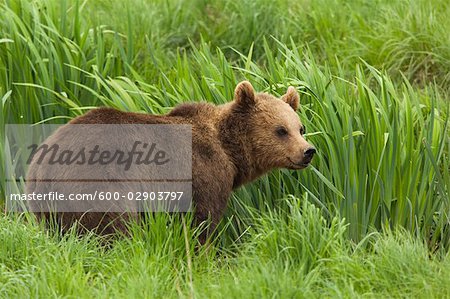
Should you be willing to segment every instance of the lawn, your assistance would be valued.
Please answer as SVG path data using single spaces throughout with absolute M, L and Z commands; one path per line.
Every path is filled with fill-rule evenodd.
M 176 217 L 160 213 L 132 227 L 132 237 L 120 237 L 105 245 L 103 238 L 93 235 L 59 234 L 45 229 L 28 214 L 4 213 L 0 216 L 0 297 L 128 298 L 179 297 L 200 298 L 259 297 L 450 297 L 450 17 L 450 4 L 444 0 L 361 1 L 326 0 L 240 1 L 235 0 L 99 1 L 19 1 L 3 0 L 0 4 L 0 131 L 3 146 L 5 124 L 64 123 L 96 106 L 110 106 L 121 110 L 162 114 L 181 102 L 204 101 L 220 104 L 232 100 L 235 85 L 242 80 L 249 80 L 257 90 L 281 96 L 291 84 L 301 93 L 299 115 L 307 130 L 306 139 L 319 150 L 311 166 L 303 171 L 278 170 L 236 191 L 230 199 L 227 213 L 208 247 L 199 247 L 196 240 L 200 230 L 191 228 L 192 216 Z M 7 147 L 0 146 L 0 173 L 11 167 Z M 6 191 L 4 179 L 0 183 L 0 206 L 4 206 Z

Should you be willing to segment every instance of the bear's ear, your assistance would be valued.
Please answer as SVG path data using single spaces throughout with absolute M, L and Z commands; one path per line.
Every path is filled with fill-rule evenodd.
M 292 107 L 292 108 L 295 112 L 298 108 L 299 104 L 299 95 L 297 91 L 293 86 L 289 86 L 285 95 L 283 95 L 281 99 Z
M 255 93 L 253 88 L 250 82 L 246 81 L 242 81 L 236 86 L 235 91 L 234 99 L 236 103 L 244 107 L 248 108 L 254 105 L 256 101 L 255 98 Z

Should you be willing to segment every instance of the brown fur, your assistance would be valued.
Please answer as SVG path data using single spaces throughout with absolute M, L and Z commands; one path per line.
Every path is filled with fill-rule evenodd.
M 137 113 L 123 112 L 110 108 L 98 108 L 72 120 L 69 124 L 192 124 L 192 180 L 193 199 L 195 206 L 195 216 L 197 223 L 211 219 L 210 228 L 214 228 L 222 217 L 232 190 L 255 179 L 274 168 L 302 169 L 311 161 L 312 155 L 305 155 L 306 150 L 313 148 L 305 140 L 300 132 L 302 126 L 295 111 L 299 104 L 299 95 L 293 87 L 289 87 L 287 92 L 280 100 L 268 94 L 262 93 L 256 94 L 249 82 L 243 81 L 236 87 L 234 101 L 220 106 L 204 103 L 181 104 L 166 115 L 153 115 Z M 57 219 L 66 227 L 77 221 L 88 229 L 98 228 L 104 233 L 110 233 L 119 230 L 125 231 L 125 227 L 121 219 L 136 218 L 138 215 L 119 215 L 115 213 L 67 213 Z M 45 171 L 41 166 L 31 163 L 30 172 Z M 27 192 L 33 192 L 33 185 L 27 184 Z M 57 138 L 66 138 L 61 134 Z

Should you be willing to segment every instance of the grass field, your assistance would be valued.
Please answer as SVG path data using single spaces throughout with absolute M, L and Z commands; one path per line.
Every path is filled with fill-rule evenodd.
M 279 170 L 235 192 L 230 200 L 228 212 L 209 248 L 196 249 L 196 235 L 200 232 L 190 228 L 191 216 L 182 219 L 160 214 L 133 228 L 132 238 L 120 238 L 106 249 L 98 236 L 77 237 L 74 233 L 63 237 L 45 230 L 29 216 L 6 213 L 0 216 L 0 297 L 97 297 L 101 298 L 118 297 L 282 297 L 450 297 L 450 17 L 450 2 L 442 0 L 364 1 L 360 0 L 240 1 L 234 0 L 100 1 L 19 1 L 1 0 L 0 5 L 0 130 L 4 141 L 4 125 L 12 123 L 62 123 L 96 106 L 110 106 L 126 111 L 165 113 L 179 103 L 189 101 L 227 102 L 232 99 L 234 87 L 241 80 L 248 79 L 257 90 L 280 95 L 292 84 L 301 94 L 300 116 L 307 129 L 307 139 L 319 149 L 312 166 L 301 172 Z M 0 150 L 0 174 L 10 167 L 4 146 Z M 1 180 L 0 205 L 4 205 L 5 183 Z

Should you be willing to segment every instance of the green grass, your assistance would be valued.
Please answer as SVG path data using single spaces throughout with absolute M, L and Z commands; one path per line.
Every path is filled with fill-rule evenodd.
M 443 0 L 393 1 L 234 1 L 129 1 L 46 1 L 34 2 L 5 0 L 0 5 L 0 137 L 4 137 L 4 123 L 63 123 L 93 107 L 105 105 L 128 111 L 164 113 L 180 102 L 203 100 L 221 104 L 232 99 L 235 85 L 242 79 L 250 80 L 257 90 L 281 95 L 290 84 L 301 92 L 300 116 L 308 131 L 307 138 L 319 151 L 310 169 L 301 172 L 277 171 L 233 193 L 226 216 L 210 249 L 196 250 L 196 231 L 185 229 L 179 220 L 159 215 L 147 225 L 134 227 L 133 238 L 119 240 L 106 250 L 98 237 L 60 236 L 46 232 L 30 219 L 8 214 L 0 218 L 0 297 L 166 297 L 260 297 L 345 297 L 364 296 L 449 297 L 450 203 L 450 89 L 450 18 L 450 5 Z M 11 167 L 6 149 L 0 146 L 0 173 Z M 0 189 L 0 204 L 5 196 L 3 180 Z
M 146 226 L 133 226 L 133 238 L 121 238 L 107 248 L 101 246 L 98 239 L 92 236 L 78 238 L 72 233 L 63 238 L 45 231 L 33 222 L 26 222 L 19 218 L 0 218 L 2 245 L 0 249 L 0 297 L 34 297 L 103 298 L 118 297 L 135 298 L 174 297 L 207 298 L 314 297 L 436 297 L 440 298 L 450 296 L 450 256 L 430 258 L 428 249 L 415 238 L 404 232 L 383 235 L 375 234 L 368 235 L 362 243 L 356 244 L 349 242 L 345 235 L 346 226 L 342 220 L 335 218 L 328 222 L 317 208 L 308 203 L 307 198 L 300 199 L 292 198 L 285 199 L 289 207 L 289 213 L 280 210 L 267 214 L 255 214 L 256 225 L 250 230 L 245 244 L 228 249 L 202 248 L 195 253 L 194 232 L 183 229 L 182 221 L 174 221 L 162 216 L 150 219 Z

